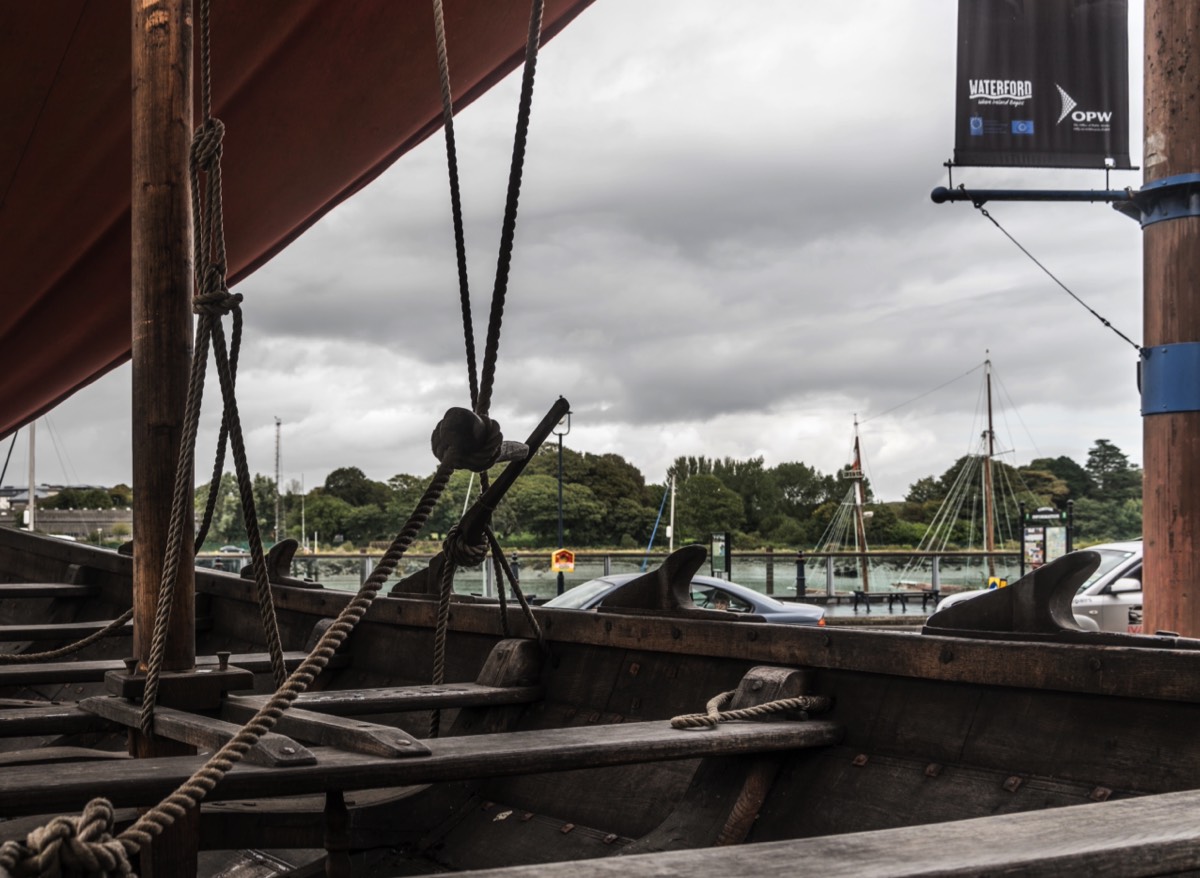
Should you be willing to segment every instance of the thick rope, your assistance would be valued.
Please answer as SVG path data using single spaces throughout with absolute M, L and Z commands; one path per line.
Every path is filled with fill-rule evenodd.
M 93 643 L 109 636 L 131 620 L 134 611 L 130 609 L 101 629 L 71 644 L 52 650 L 35 653 L 0 653 L 0 665 L 17 664 L 32 662 L 48 662 L 80 651 Z
M 364 585 L 324 633 L 311 653 L 241 730 L 173 793 L 145 814 L 118 838 L 131 854 L 149 843 L 174 821 L 196 806 L 266 733 L 272 729 L 283 714 L 320 673 L 366 613 L 381 587 L 394 570 L 424 525 L 448 482 L 452 469 L 441 465 L 408 522 L 394 540 Z
M 457 525 L 451 528 L 443 545 L 444 562 L 439 583 L 439 600 L 435 627 L 432 680 L 433 685 L 441 685 L 445 680 L 445 663 L 450 604 L 453 593 L 453 579 L 458 567 L 478 565 L 486 560 L 487 544 L 470 545 Z M 431 711 L 429 723 L 429 737 L 437 738 L 440 730 L 440 709 Z
M 204 511 L 194 542 L 194 553 L 201 552 L 212 522 L 219 494 L 224 467 L 228 437 L 228 424 L 223 414 L 218 440 L 213 469 Z M 230 350 L 230 371 L 235 385 L 237 373 L 243 324 L 242 308 L 238 307 L 232 311 L 232 326 Z
M 24 842 L 10 840 L 0 846 L 0 873 L 13 876 L 133 876 L 127 848 L 111 835 L 114 816 L 113 806 L 107 799 L 95 799 L 87 804 L 79 817 L 57 816 L 47 824 L 30 832 Z
M 830 702 L 829 698 L 824 696 L 800 696 L 769 702 L 763 704 L 731 711 L 721 710 L 731 702 L 736 690 L 731 690 L 714 696 L 707 704 L 705 713 L 690 714 L 677 716 L 671 719 L 672 727 L 678 729 L 712 729 L 722 722 L 757 718 L 790 710 L 821 711 L 828 709 Z
M 490 410 L 502 321 L 512 255 L 524 157 L 526 151 L 534 78 L 539 45 L 544 4 L 543 0 L 533 0 L 531 10 L 517 122 L 495 282 L 482 368 L 480 395 L 475 404 L 475 411 L 485 417 Z
M 481 387 L 477 386 L 474 342 L 455 140 L 453 130 L 453 104 L 442 0 L 432 0 L 437 57 L 445 133 L 460 294 L 472 407 L 477 419 L 468 420 L 462 410 L 449 410 L 432 437 L 435 455 L 444 463 L 482 473 L 481 483 L 486 491 L 488 467 L 495 461 L 500 439 L 499 428 L 488 418 L 514 239 L 523 163 L 526 150 L 533 84 L 542 23 L 544 0 L 532 0 L 522 84 L 496 276 L 486 342 Z M 433 683 L 439 684 L 444 681 L 445 645 L 455 569 L 485 561 L 488 547 L 465 546 L 453 529 L 445 547 L 446 560 L 439 585 L 439 601 L 434 647 Z M 468 458 L 451 453 L 442 431 L 461 434 L 469 424 L 474 431 L 469 444 L 482 448 L 478 456 Z M 438 736 L 441 712 L 435 710 L 430 715 L 430 737 Z M 527 613 L 527 605 L 518 588 L 517 595 Z M 502 583 L 501 613 L 506 609 Z M 482 441 L 481 430 L 492 442 Z M 507 618 L 502 623 L 507 633 Z
M 488 526 L 485 530 L 488 543 L 498 568 L 503 571 L 504 577 L 514 594 L 522 610 L 524 616 L 540 646 L 544 652 L 549 651 L 541 627 L 533 613 L 516 577 L 507 560 L 492 529 Z M 505 590 L 504 582 L 498 580 L 499 590 L 502 596 Z M 506 612 L 502 598 L 502 612 Z M 505 618 L 505 630 L 507 634 L 507 622 Z
M 468 376 L 472 408 L 476 408 L 479 394 L 473 324 L 469 291 L 465 237 L 453 120 L 453 104 L 442 0 L 433 0 L 433 8 L 439 80 L 442 102 L 453 225 L 455 238 L 457 265 L 465 344 Z

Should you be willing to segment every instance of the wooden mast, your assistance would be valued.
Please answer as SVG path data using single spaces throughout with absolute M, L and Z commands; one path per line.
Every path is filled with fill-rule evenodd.
M 989 579 L 995 576 L 995 544 L 994 497 L 992 463 L 994 452 L 994 438 L 990 357 L 985 362 L 985 372 L 987 415 L 987 430 L 985 435 L 987 446 L 983 469 L 983 509 L 984 549 L 987 554 L 987 566 Z
M 192 342 L 191 298 L 193 281 L 189 157 L 193 126 L 192 81 L 192 0 L 131 0 L 132 142 L 132 352 L 134 531 L 133 584 L 134 652 L 142 667 L 149 656 L 170 520 L 176 465 L 183 426 Z M 195 649 L 193 532 L 189 527 L 184 532 L 163 670 L 188 670 L 194 667 Z M 199 809 L 171 826 L 142 855 L 140 875 L 195 875 Z M 134 756 L 149 757 L 194 752 L 176 743 L 130 731 L 130 746 Z
M 1200 492 L 1200 411 L 1190 410 L 1162 412 L 1144 412 L 1144 629 L 1148 633 L 1166 629 L 1191 637 L 1200 636 Z M 1200 106 L 1196 101 L 1196 60 L 1200 55 L 1200 5 L 1193 0 L 1145 0 L 1145 114 L 1144 185 L 1200 173 Z M 1150 358 L 1143 363 L 1143 394 L 1148 370 L 1163 345 L 1185 346 L 1200 342 L 1200 301 L 1197 297 L 1196 278 L 1200 276 L 1200 215 L 1181 209 L 1173 218 L 1144 225 L 1144 342 Z M 1174 374 L 1176 387 L 1196 386 L 1194 376 Z
M 866 540 L 864 516 L 865 492 L 857 416 L 855 414 L 854 423 L 854 455 L 852 477 L 855 481 L 855 524 L 858 547 L 861 554 L 859 558 L 860 573 L 864 592 L 869 591 L 869 565 L 866 553 L 868 549 Z

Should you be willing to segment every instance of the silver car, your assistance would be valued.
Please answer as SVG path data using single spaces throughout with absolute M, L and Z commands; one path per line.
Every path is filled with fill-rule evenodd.
M 1143 603 L 1142 576 L 1143 545 L 1141 540 L 1094 545 L 1087 549 L 1100 555 L 1101 563 L 1095 572 L 1080 586 L 1073 601 L 1073 615 L 1083 629 L 1122 633 L 1142 633 L 1142 609 Z M 957 593 L 942 599 L 937 606 L 937 611 L 987 592 L 987 589 Z
M 736 583 L 706 576 L 694 576 L 691 581 L 691 597 L 696 607 L 723 610 L 731 613 L 760 615 L 772 623 L 825 626 L 824 610 L 818 606 L 802 603 L 785 603 Z M 543 607 L 590 610 L 600 607 L 605 599 L 630 581 L 641 578 L 641 573 L 611 575 L 585 582 L 546 602 Z

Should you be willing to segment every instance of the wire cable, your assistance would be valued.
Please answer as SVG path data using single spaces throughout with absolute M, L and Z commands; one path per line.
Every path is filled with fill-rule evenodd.
M 898 404 L 881 412 L 874 414 L 859 421 L 860 425 L 883 416 L 923 398 L 969 375 L 982 368 L 985 363 L 980 363 L 968 371 L 906 401 Z
M 981 204 L 976 204 L 977 208 L 984 217 L 988 219 L 1015 245 L 1048 276 L 1062 289 L 1104 325 L 1141 353 L 1142 346 L 1133 341 L 1087 304 L 1060 280 L 1028 250 L 1009 233 Z

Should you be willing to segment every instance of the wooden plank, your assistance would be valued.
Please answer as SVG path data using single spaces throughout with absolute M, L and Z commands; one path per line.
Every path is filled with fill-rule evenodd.
M 569 870 L 573 878 L 607 878 L 634 874 L 673 878 L 687 878 L 699 874 L 752 878 L 791 878 L 808 863 L 825 878 L 914 878 L 920 876 L 1020 875 L 1024 878 L 1056 878 L 1063 875 L 1114 876 L 1159 876 L 1200 869 L 1200 792 L 1188 792 L 927 825 L 921 827 L 825 836 L 805 839 L 571 862 L 568 867 L 547 864 L 471 872 L 475 878 L 543 878 Z
M 9 643 L 31 641 L 39 642 L 56 641 L 70 642 L 92 635 L 109 625 L 113 620 L 42 624 L 0 625 L 0 642 Z M 134 626 L 132 621 L 112 630 L 107 636 L 130 636 L 133 632 Z M 211 630 L 212 619 L 196 619 L 196 630 Z
M 320 713 L 342 716 L 366 715 L 405 711 L 511 705 L 532 703 L 541 699 L 544 691 L 541 686 L 523 686 L 501 687 L 469 683 L 457 683 L 438 686 L 429 685 L 334 691 L 304 692 L 295 701 L 295 707 Z M 229 703 L 243 705 L 256 710 L 266 703 L 270 696 L 233 696 Z
M 369 789 L 600 766 L 683 759 L 709 755 L 734 755 L 827 746 L 841 739 L 842 727 L 829 721 L 726 723 L 711 731 L 675 730 L 663 721 L 442 738 L 425 741 L 432 754 L 420 759 L 384 759 L 313 747 L 317 765 L 271 768 L 242 764 L 234 768 L 209 796 L 213 801 L 343 790 Z M 17 766 L 0 773 L 0 815 L 8 816 L 80 808 L 100 789 L 117 807 L 152 804 L 171 792 L 204 762 L 201 757 L 184 756 L 171 758 L 148 758 L 115 765 L 82 765 L 68 774 L 47 777 L 45 772 Z
M 19 664 L 0 666 L 0 685 L 29 685 L 49 683 L 67 683 L 102 682 L 109 671 L 125 671 L 125 664 L 119 660 L 93 660 L 72 662 Z M 229 664 L 257 673 L 269 673 L 271 669 L 270 656 L 266 653 L 232 654 Z M 285 661 L 289 670 L 295 670 L 308 654 L 298 651 L 285 652 Z M 330 661 L 328 668 L 333 669 L 346 667 L 349 663 L 348 656 L 336 655 Z M 217 664 L 214 657 L 199 657 L 197 667 L 211 667 Z
M 93 634 L 110 624 L 112 620 L 78 622 L 50 624 L 0 625 L 0 642 L 49 641 L 60 641 L 67 642 L 77 640 Z M 133 622 L 128 622 L 111 632 L 109 636 L 130 636 L 133 631 Z
M 424 756 L 430 752 L 425 745 L 401 729 L 338 716 L 332 716 L 293 707 L 280 717 L 275 726 L 276 732 L 310 742 L 358 753 L 392 758 Z M 228 700 L 222 707 L 222 716 L 236 725 L 244 724 L 254 717 L 258 708 Z
M 47 598 L 92 597 L 98 595 L 101 590 L 96 586 L 59 583 L 0 583 L 0 599 L 15 598 Z
M 558 609 L 534 608 L 550 642 L 558 648 L 567 643 L 770 664 L 859 671 L 936 680 L 1168 700 L 1200 701 L 1200 643 L 1167 637 L 1132 638 L 1127 646 L 1090 645 L 1086 635 L 1073 644 L 986 640 L 893 632 L 868 631 L 828 627 L 756 624 L 737 631 L 727 624 L 697 620 Z M 433 629 L 436 602 L 380 597 L 371 605 L 358 636 L 377 623 L 412 632 Z M 354 595 L 328 590 L 281 589 L 275 592 L 278 609 L 324 616 L 338 612 Z M 496 607 L 463 603 L 455 605 L 450 632 L 502 637 Z M 242 591 L 222 588 L 223 597 L 245 600 L 248 612 L 254 612 L 249 587 Z M 509 623 L 514 632 L 527 630 L 519 610 L 510 609 Z M 214 586 L 208 585 L 202 591 L 213 594 Z
M 85 732 L 106 731 L 115 728 L 115 723 L 80 708 L 76 703 L 34 707 L 16 708 L 0 711 L 0 736 L 8 737 L 44 735 L 64 735 Z
M 69 746 L 48 746 L 0 753 L 0 767 L 7 767 L 17 765 L 45 765 L 65 762 L 127 760 L 131 758 L 124 752 L 103 751 L 85 747 Z
M 163 707 L 155 707 L 154 734 L 170 740 L 210 750 L 217 750 L 240 732 L 241 726 L 216 719 Z M 309 750 L 282 734 L 269 732 L 244 757 L 249 763 L 272 767 L 315 764 L 316 758 Z M 106 696 L 98 696 L 81 700 L 80 708 L 132 728 L 140 727 L 141 706 L 121 698 Z

